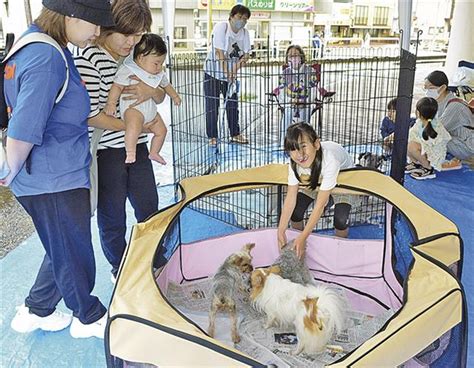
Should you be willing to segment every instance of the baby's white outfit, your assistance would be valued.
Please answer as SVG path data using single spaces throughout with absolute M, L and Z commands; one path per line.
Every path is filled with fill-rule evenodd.
M 114 79 L 115 83 L 125 86 L 136 84 L 139 82 L 128 77 L 135 75 L 142 81 L 151 87 L 155 88 L 159 86 L 164 88 L 170 84 L 165 72 L 161 72 L 155 75 L 147 72 L 138 66 L 133 59 L 133 55 L 129 55 L 123 62 L 119 68 Z M 133 107 L 144 115 L 144 123 L 148 123 L 155 119 L 157 112 L 156 102 L 151 98 Z M 123 97 L 127 95 L 121 95 L 120 100 L 120 113 L 123 119 L 126 110 L 136 101 L 134 100 L 125 100 Z

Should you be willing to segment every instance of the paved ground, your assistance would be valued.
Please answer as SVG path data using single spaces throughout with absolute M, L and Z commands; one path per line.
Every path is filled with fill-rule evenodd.
M 9 251 L 13 249 L 32 234 L 34 230 L 31 219 L 25 212 L 7 188 L 0 187 L 0 218 L 2 219 L 0 223 L 0 258 L 3 258 Z

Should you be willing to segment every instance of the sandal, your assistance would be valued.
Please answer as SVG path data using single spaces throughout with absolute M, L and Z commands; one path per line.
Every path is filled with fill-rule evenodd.
M 432 167 L 429 169 L 422 166 L 421 169 L 421 171 L 416 171 L 411 173 L 410 176 L 414 179 L 419 180 L 423 180 L 436 178 L 436 174 L 433 167 Z
M 442 163 L 442 169 L 440 170 L 444 171 L 457 170 L 462 168 L 462 164 L 461 160 L 457 159 L 458 158 L 453 158 L 452 160 L 446 161 Z
M 410 174 L 414 172 L 418 172 L 422 171 L 423 167 L 423 166 L 417 163 L 411 162 L 405 166 L 405 174 Z
M 230 142 L 233 143 L 244 144 L 248 144 L 249 142 L 249 140 L 241 134 L 239 134 L 232 137 L 231 136 Z

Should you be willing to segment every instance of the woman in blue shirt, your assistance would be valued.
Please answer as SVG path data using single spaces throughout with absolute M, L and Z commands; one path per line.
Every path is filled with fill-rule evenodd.
M 29 44 L 18 51 L 8 62 L 7 67 L 11 72 L 6 76 L 4 90 L 7 104 L 11 113 L 7 142 L 7 159 L 11 174 L 0 181 L 0 185 L 9 186 L 17 199 L 31 217 L 46 252 L 35 282 L 24 304 L 17 308 L 17 312 L 11 323 L 11 327 L 18 332 L 24 333 L 39 329 L 50 331 L 62 330 L 71 324 L 70 334 L 76 338 L 93 337 L 103 338 L 106 320 L 106 307 L 91 293 L 95 283 L 95 262 L 91 239 L 89 189 L 89 169 L 90 159 L 87 120 L 90 107 L 88 93 L 76 68 L 71 54 L 65 45 L 69 42 L 82 48 L 100 34 L 100 26 L 110 26 L 113 22 L 109 0 L 43 0 L 44 9 L 26 33 L 41 32 L 51 37 L 61 46 L 68 65 L 68 69 L 60 52 L 52 45 L 40 42 Z M 61 298 L 73 312 L 72 316 L 57 311 L 56 307 Z M 60 101 L 56 103 L 56 99 L 66 81 L 66 73 L 69 73 L 66 92 Z

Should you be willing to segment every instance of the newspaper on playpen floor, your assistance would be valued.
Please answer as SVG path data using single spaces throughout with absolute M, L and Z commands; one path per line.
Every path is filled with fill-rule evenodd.
M 247 354 L 260 362 L 268 365 L 273 364 L 278 367 L 314 367 L 326 365 L 340 358 L 374 335 L 393 314 L 391 309 L 375 317 L 355 311 L 347 310 L 346 329 L 332 338 L 330 344 L 341 346 L 344 351 L 338 352 L 327 350 L 315 356 L 310 356 L 303 354 L 294 356 L 290 354 L 296 347 L 297 341 L 294 329 L 290 328 L 273 328 L 265 329 L 265 317 L 253 309 L 248 300 L 248 296 L 240 295 L 238 301 L 239 324 L 238 330 L 242 340 L 234 346 L 239 350 Z M 167 297 L 170 303 L 200 326 L 203 330 L 207 331 L 208 323 L 208 314 L 210 303 L 209 297 L 213 279 L 207 279 L 187 283 L 180 285 L 169 283 Z M 233 345 L 230 336 L 230 320 L 228 314 L 219 313 L 216 322 L 216 338 L 231 346 Z M 335 290 L 344 296 L 344 289 L 334 286 Z

